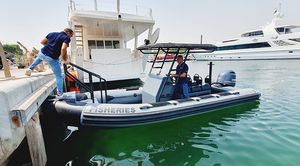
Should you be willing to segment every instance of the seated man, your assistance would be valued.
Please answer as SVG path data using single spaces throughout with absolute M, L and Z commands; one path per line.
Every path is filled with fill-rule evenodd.
M 189 93 L 188 80 L 187 76 L 188 70 L 189 69 L 187 64 L 185 63 L 184 62 L 183 57 L 182 55 L 178 55 L 177 58 L 177 62 L 178 64 L 176 68 L 176 73 L 177 79 L 174 92 L 172 99 L 185 98 L 189 98 Z

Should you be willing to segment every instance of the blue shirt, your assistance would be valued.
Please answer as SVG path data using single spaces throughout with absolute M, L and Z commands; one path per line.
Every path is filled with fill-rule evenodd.
M 178 64 L 176 68 L 176 73 L 178 76 L 178 84 L 181 84 L 188 83 L 187 72 L 188 74 L 188 69 L 189 69 L 187 64 L 183 63 L 180 65 Z M 179 75 L 183 74 L 181 73 L 186 73 L 186 77 L 179 77 Z
M 65 32 L 51 32 L 53 33 L 49 33 L 46 37 L 48 40 L 48 44 L 46 45 L 41 49 L 42 53 L 54 59 L 58 59 L 61 53 L 61 48 L 64 42 L 65 43 L 69 45 L 70 41 L 70 39 Z

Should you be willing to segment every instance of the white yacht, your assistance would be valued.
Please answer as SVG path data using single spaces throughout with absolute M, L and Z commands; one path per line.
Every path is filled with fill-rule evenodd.
M 69 26 L 75 30 L 75 34 L 71 41 L 71 61 L 76 64 L 90 71 L 98 74 L 108 81 L 128 81 L 138 79 L 143 71 L 143 58 L 136 50 L 138 43 L 138 39 L 140 35 L 144 35 L 152 42 L 157 40 L 159 32 L 159 29 L 152 33 L 155 22 L 152 16 L 152 9 L 142 10 L 135 6 L 134 7 L 135 11 L 129 12 L 131 11 L 121 8 L 120 0 L 114 1 L 106 1 L 110 6 L 114 5 L 115 11 L 109 11 L 99 10 L 97 8 L 103 6 L 105 1 L 93 0 L 93 9 L 89 10 L 85 9 L 79 9 L 81 3 L 78 3 L 74 0 L 70 0 L 69 13 L 68 18 Z M 89 81 L 88 75 L 78 71 L 78 77 L 86 83 Z M 133 51 L 127 47 L 128 42 L 133 40 Z
M 300 59 L 300 26 L 292 25 L 278 25 L 278 21 L 283 17 L 280 7 L 274 11 L 274 16 L 272 22 L 266 26 L 260 29 L 255 30 L 246 32 L 241 34 L 239 38 L 236 39 L 226 40 L 215 44 L 217 47 L 215 51 L 211 53 L 202 54 L 198 54 L 194 55 L 197 60 L 262 60 L 285 59 Z

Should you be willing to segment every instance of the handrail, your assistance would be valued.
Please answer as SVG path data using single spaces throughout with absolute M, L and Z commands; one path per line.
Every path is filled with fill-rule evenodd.
M 89 86 L 85 84 L 85 83 L 81 81 L 77 78 L 72 75 L 67 69 L 67 65 L 65 63 L 64 66 L 64 72 L 66 76 L 70 78 L 86 90 L 90 92 L 91 96 L 91 98 L 94 104 L 94 86 L 92 78 L 93 76 L 99 78 L 100 81 L 99 82 L 100 91 L 101 99 L 101 103 L 104 103 L 103 96 L 103 92 L 104 90 L 105 99 L 105 103 L 107 103 L 107 85 L 106 80 L 99 75 L 83 68 L 79 66 L 72 63 L 69 63 L 71 66 L 76 68 L 86 73 L 88 73 L 89 77 Z M 104 85 L 103 89 L 102 87 L 102 82 Z
M 149 73 L 151 73 L 157 59 L 158 53 L 159 55 L 160 48 L 157 50 L 157 54 L 156 52 L 154 60 L 152 63 L 151 69 L 150 69 Z
M 153 19 L 152 10 L 151 8 L 145 7 L 139 5 L 135 5 L 126 3 L 123 2 L 119 8 L 119 12 L 118 9 L 117 3 L 113 2 L 110 0 L 101 0 L 100 6 L 99 3 L 98 4 L 96 0 L 93 1 L 95 2 L 88 2 L 84 4 L 80 2 L 77 0 L 69 0 L 69 12 L 72 11 L 80 10 L 83 11 L 107 11 L 121 13 L 133 14 L 133 15 L 149 17 Z

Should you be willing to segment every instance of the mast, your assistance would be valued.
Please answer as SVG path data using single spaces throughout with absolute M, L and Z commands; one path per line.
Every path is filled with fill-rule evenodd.
M 119 15 L 120 11 L 120 0 L 117 0 L 117 12 Z
M 203 44 L 203 35 L 201 33 L 200 44 Z
M 94 0 L 94 5 L 95 11 L 98 11 L 97 2 L 97 0 Z
M 277 8 L 274 9 L 273 15 L 272 24 L 276 25 L 277 21 L 281 19 L 283 17 L 283 13 L 281 7 L 281 3 L 279 3 Z

